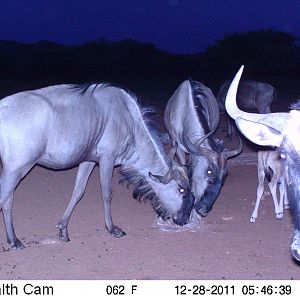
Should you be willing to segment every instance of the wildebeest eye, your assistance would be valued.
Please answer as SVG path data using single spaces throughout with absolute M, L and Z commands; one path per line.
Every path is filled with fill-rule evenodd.
M 212 170 L 208 169 L 210 170 L 207 170 L 207 172 L 210 176 L 212 174 Z
M 284 160 L 286 159 L 286 157 L 285 153 L 281 152 L 280 153 L 280 158 Z
M 178 189 L 180 193 L 185 193 L 185 189 L 184 188 L 179 186 L 179 189 Z

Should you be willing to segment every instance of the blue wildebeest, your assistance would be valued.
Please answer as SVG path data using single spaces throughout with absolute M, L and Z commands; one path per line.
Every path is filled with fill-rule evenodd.
M 187 165 L 191 184 L 191 189 L 195 199 L 195 203 L 194 207 L 197 213 L 202 216 L 206 216 L 212 208 L 213 203 L 216 201 L 227 173 L 226 163 L 227 159 L 240 153 L 242 149 L 242 142 L 236 150 L 226 151 L 223 142 L 212 136 L 218 125 L 220 116 L 217 102 L 211 90 L 200 82 L 190 80 L 186 80 L 180 84 L 169 100 L 165 108 L 164 119 L 165 126 L 171 138 L 172 145 L 178 144 L 176 155 L 181 165 Z M 188 154 L 188 158 L 186 160 L 186 154 Z
M 300 101 L 291 106 L 291 111 L 288 113 L 283 112 L 279 113 L 270 113 L 264 114 L 248 113 L 239 109 L 236 104 L 236 97 L 238 85 L 243 71 L 243 66 L 242 66 L 231 83 L 226 99 L 226 109 L 228 113 L 234 120 L 239 130 L 250 140 L 258 145 L 275 147 L 281 154 L 287 178 L 287 193 L 291 212 L 293 217 L 294 229 L 293 240 L 291 246 L 293 257 L 300 262 L 300 141 L 299 137 L 300 131 Z
M 37 164 L 53 169 L 64 169 L 79 165 L 75 186 L 70 202 L 58 226 L 59 230 L 59 238 L 65 241 L 69 240 L 67 227 L 74 208 L 83 195 L 89 177 L 95 165 L 99 162 L 100 182 L 104 206 L 105 226 L 109 233 L 118 238 L 125 234 L 120 228 L 114 225 L 111 214 L 112 182 L 113 168 L 120 164 L 125 179 L 134 185 L 134 197 L 149 199 L 155 211 L 164 218 L 172 218 L 176 224 L 182 225 L 188 222 L 189 217 L 193 204 L 193 198 L 189 190 L 189 184 L 187 175 L 183 168 L 167 157 L 154 132 L 146 125 L 143 113 L 138 106 L 134 95 L 121 88 L 106 84 L 92 84 L 90 85 L 57 85 L 31 91 L 26 91 L 4 98 L 0 103 L 0 152 L 1 162 L 0 185 L 0 204 L 4 217 L 8 242 L 14 248 L 23 248 L 23 244 L 16 236 L 13 225 L 12 214 L 13 193 L 17 185 L 33 166 Z
M 276 91 L 274 87 L 267 83 L 249 80 L 242 80 L 239 85 L 237 95 L 237 104 L 240 109 L 249 110 L 254 110 L 262 114 L 271 112 L 271 105 L 273 101 L 276 97 Z M 221 114 L 224 114 L 227 122 L 227 137 L 230 141 L 234 134 L 234 125 L 231 118 L 230 119 L 226 113 L 225 106 L 225 101 L 228 90 L 231 82 L 227 80 L 221 87 L 217 97 L 217 99 Z

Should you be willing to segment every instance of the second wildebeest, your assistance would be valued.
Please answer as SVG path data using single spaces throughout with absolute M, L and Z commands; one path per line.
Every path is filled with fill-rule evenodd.
M 262 114 L 271 112 L 271 105 L 276 97 L 276 91 L 274 87 L 267 83 L 251 80 L 242 80 L 240 83 L 237 94 L 237 104 L 240 109 L 254 111 Z M 234 123 L 231 119 L 226 112 L 225 107 L 225 101 L 226 97 L 231 81 L 226 81 L 221 87 L 218 94 L 217 99 L 220 110 L 221 113 L 225 115 L 227 123 L 227 138 L 231 141 L 234 134 Z
M 176 154 L 180 163 L 187 166 L 190 178 L 192 192 L 195 198 L 195 203 L 194 207 L 197 213 L 205 217 L 211 209 L 219 194 L 227 173 L 226 163 L 227 159 L 240 153 L 242 149 L 242 145 L 241 140 L 238 149 L 230 151 L 226 151 L 222 141 L 213 136 L 219 122 L 219 111 L 216 99 L 210 89 L 200 82 L 189 80 L 185 80 L 180 84 L 167 103 L 164 114 L 164 124 L 171 138 L 172 145 L 178 144 L 178 146 Z
M 20 249 L 24 247 L 22 243 L 17 237 L 14 230 L 12 215 L 13 194 L 16 187 L 21 180 L 35 164 L 54 169 L 65 169 L 79 165 L 76 181 L 71 200 L 63 216 L 58 225 L 60 239 L 68 241 L 68 224 L 72 213 L 76 205 L 83 195 L 89 177 L 95 165 L 99 163 L 99 174 L 104 208 L 105 226 L 109 233 L 116 237 L 124 235 L 123 231 L 113 223 L 111 211 L 113 167 L 120 165 L 124 178 L 134 185 L 134 197 L 150 199 L 153 208 L 163 219 L 172 218 L 176 224 L 182 225 L 188 222 L 193 205 L 193 197 L 190 192 L 188 178 L 184 168 L 166 156 L 155 132 L 146 124 L 143 112 L 138 105 L 135 96 L 122 88 L 107 84 L 90 84 L 86 85 L 57 85 L 31 91 L 27 91 L 8 96 L 0 101 L 0 153 L 1 161 L 0 184 L 0 205 L 4 218 L 8 243 L 14 248 Z

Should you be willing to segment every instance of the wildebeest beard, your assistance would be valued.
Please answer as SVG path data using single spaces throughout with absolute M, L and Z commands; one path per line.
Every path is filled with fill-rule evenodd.
M 140 201 L 145 200 L 150 200 L 152 206 L 156 213 L 165 220 L 170 216 L 168 211 L 160 200 L 158 196 L 149 183 L 142 174 L 139 173 L 135 170 L 131 168 L 127 168 L 123 167 L 120 172 L 123 178 L 119 182 L 121 183 L 128 182 L 127 187 L 132 184 L 134 185 L 133 194 L 134 199 Z

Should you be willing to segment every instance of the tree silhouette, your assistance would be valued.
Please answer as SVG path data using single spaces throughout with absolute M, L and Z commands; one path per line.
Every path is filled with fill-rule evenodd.
M 243 33 L 226 34 L 223 39 L 217 40 L 215 44 L 207 48 L 204 54 L 204 59 L 208 65 L 220 72 L 224 72 L 229 74 L 235 71 L 240 65 L 245 64 L 250 73 L 268 74 L 273 73 L 284 74 L 288 72 L 290 73 L 294 71 L 300 72 L 294 68 L 299 65 L 299 47 L 296 46 L 297 37 L 288 33 L 272 30 L 274 29 L 265 29 L 267 30 L 254 31 Z

